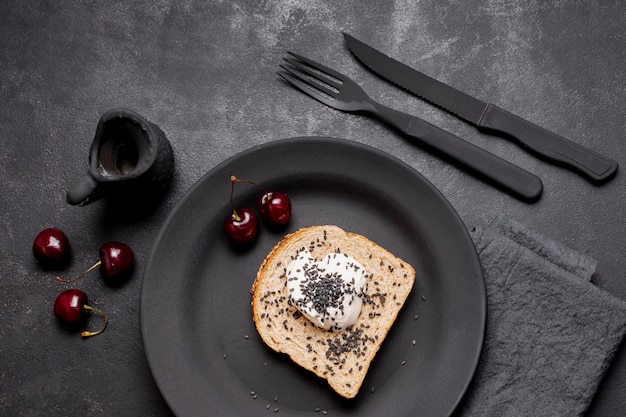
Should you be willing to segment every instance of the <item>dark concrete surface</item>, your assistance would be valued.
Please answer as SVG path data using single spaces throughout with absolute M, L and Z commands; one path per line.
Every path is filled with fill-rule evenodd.
M 159 229 L 171 209 L 196 180 L 225 159 L 255 145 L 287 137 L 308 135 L 340 137 L 372 145 L 408 163 L 438 187 L 469 227 L 483 225 L 500 212 L 597 259 L 598 263 L 594 284 L 626 300 L 625 180 L 622 173 L 605 185 L 595 187 L 576 174 L 536 159 L 508 140 L 482 134 L 456 118 L 380 80 L 357 63 L 344 46 L 341 31 L 345 31 L 438 78 L 625 164 L 624 122 L 626 115 L 626 6 L 619 0 L 601 2 L 523 1 L 300 1 L 71 1 L 6 0 L 0 3 L 0 410 L 1 416 L 172 416 L 153 379 L 142 346 L 139 311 L 142 272 Z M 286 49 L 303 53 L 349 75 L 380 101 L 428 120 L 540 176 L 546 187 L 541 201 L 531 205 L 515 200 L 429 154 L 375 121 L 331 110 L 287 86 L 275 73 Z M 152 211 L 136 213 L 103 200 L 82 208 L 66 204 L 65 191 L 86 173 L 88 151 L 100 114 L 115 107 L 130 107 L 161 127 L 173 145 L 177 169 L 170 193 Z M 52 313 L 54 298 L 65 286 L 54 280 L 54 272 L 42 269 L 33 258 L 30 245 L 39 231 L 49 225 L 63 228 L 71 239 L 73 259 L 63 274 L 74 275 L 95 261 L 99 245 L 107 240 L 123 240 L 135 248 L 138 264 L 132 278 L 122 286 L 110 287 L 93 275 L 80 284 L 95 305 L 107 311 L 111 320 L 106 333 L 87 340 L 60 327 Z M 626 350 L 621 347 L 590 407 L 588 417 L 623 416 L 626 408 Z

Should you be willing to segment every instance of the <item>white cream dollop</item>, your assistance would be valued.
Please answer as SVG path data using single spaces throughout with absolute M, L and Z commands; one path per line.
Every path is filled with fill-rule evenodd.
M 299 309 L 301 313 L 317 326 L 326 330 L 335 329 L 339 330 L 344 329 L 355 324 L 359 316 L 367 286 L 367 274 L 365 270 L 356 260 L 344 253 L 330 253 L 317 262 L 308 250 L 302 249 L 289 264 L 286 271 L 290 303 Z

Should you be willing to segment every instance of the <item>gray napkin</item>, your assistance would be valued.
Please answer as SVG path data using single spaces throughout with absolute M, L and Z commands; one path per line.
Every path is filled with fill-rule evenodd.
M 488 301 L 486 339 L 476 374 L 464 400 L 455 414 L 459 417 L 474 416 L 543 416 L 579 416 L 584 413 L 626 330 L 626 303 L 593 285 L 590 280 L 595 270 L 596 261 L 555 242 L 504 216 L 500 216 L 485 229 L 475 229 L 472 234 L 483 267 Z

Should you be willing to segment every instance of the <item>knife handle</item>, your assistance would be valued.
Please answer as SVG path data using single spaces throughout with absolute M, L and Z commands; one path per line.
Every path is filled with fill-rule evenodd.
M 474 175 L 491 183 L 520 199 L 529 202 L 536 202 L 540 197 L 543 190 L 543 185 L 540 179 L 531 173 L 454 135 L 414 116 L 404 131 L 408 135 L 416 138 L 429 147 L 450 158 Z
M 478 125 L 482 129 L 500 132 L 515 138 L 525 147 L 545 158 L 574 170 L 594 182 L 602 182 L 607 180 L 615 174 L 618 168 L 617 162 L 556 134 L 542 128 L 492 104 L 488 104 Z

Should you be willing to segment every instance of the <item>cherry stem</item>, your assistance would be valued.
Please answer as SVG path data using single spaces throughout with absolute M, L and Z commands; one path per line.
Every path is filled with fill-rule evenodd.
M 240 179 L 233 175 L 232 174 L 230 178 L 231 180 L 231 190 L 230 201 L 234 216 L 236 221 L 240 221 L 242 219 L 241 218 L 236 211 L 233 201 L 234 189 L 234 185 L 236 182 L 243 183 L 247 183 L 255 186 L 260 189 L 263 194 L 268 194 L 263 187 L 262 187 L 258 184 L 250 180 Z
M 255 186 L 260 189 L 263 194 L 267 194 L 267 191 L 260 185 L 250 180 L 243 179 L 239 179 L 234 176 L 231 176 L 231 181 L 234 182 L 247 183 Z
M 83 306 L 85 310 L 89 310 L 94 312 L 98 314 L 103 318 L 104 322 L 103 326 L 99 330 L 95 331 L 82 331 L 81 336 L 85 337 L 89 337 L 97 335 L 103 332 L 106 328 L 108 324 L 108 317 L 105 313 L 98 309 L 94 307 L 85 304 L 84 306 Z
M 233 199 L 234 191 L 234 185 L 237 180 L 236 176 L 231 176 L 231 186 L 230 203 L 232 211 L 236 221 L 241 221 L 241 217 L 238 214 L 235 208 Z
M 90 272 L 101 265 L 102 261 L 98 261 L 93 265 L 77 277 L 69 280 L 64 279 L 60 276 L 56 276 L 57 280 L 62 282 L 69 283 L 77 281 L 82 278 Z

